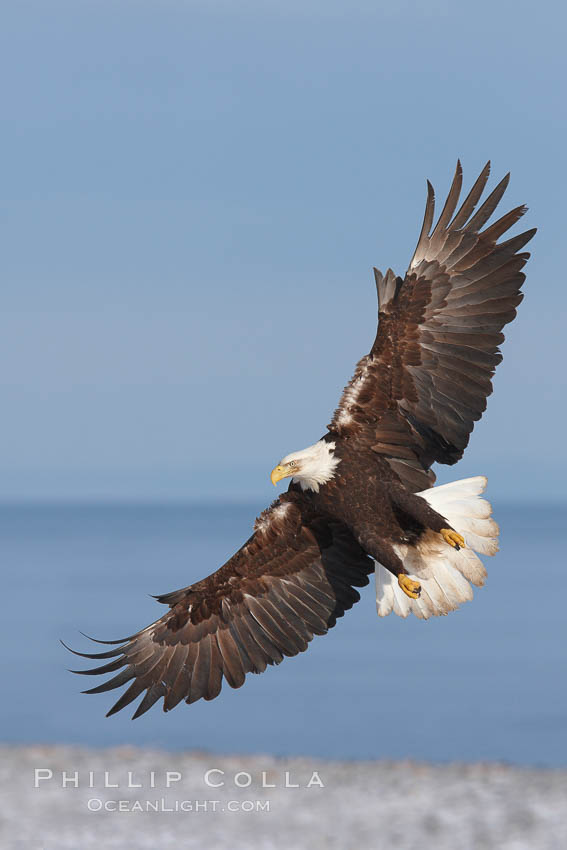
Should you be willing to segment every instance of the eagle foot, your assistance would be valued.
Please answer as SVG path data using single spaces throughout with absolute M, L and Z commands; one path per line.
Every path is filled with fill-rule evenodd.
M 458 551 L 460 549 L 465 547 L 465 542 L 463 537 L 459 534 L 451 529 L 443 528 L 440 532 L 446 542 Z
M 419 598 L 421 591 L 421 586 L 418 582 L 411 579 L 405 574 L 402 573 L 398 575 L 398 583 L 403 592 L 409 597 L 413 599 Z

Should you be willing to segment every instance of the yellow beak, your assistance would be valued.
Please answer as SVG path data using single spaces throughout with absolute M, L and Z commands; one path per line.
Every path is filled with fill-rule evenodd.
M 277 465 L 272 471 L 270 477 L 271 481 L 274 486 L 281 480 L 287 477 L 289 477 L 290 473 L 285 467 L 281 465 Z

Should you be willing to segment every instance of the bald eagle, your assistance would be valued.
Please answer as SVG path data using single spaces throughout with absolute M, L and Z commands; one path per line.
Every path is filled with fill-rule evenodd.
M 116 675 L 85 693 L 98 693 L 129 685 L 107 714 L 114 714 L 143 694 L 134 716 L 140 716 L 162 697 L 165 712 L 182 701 L 211 700 L 220 694 L 223 677 L 233 689 L 242 686 L 247 673 L 257 673 L 307 649 L 313 635 L 324 635 L 360 598 L 358 590 L 375 570 L 377 613 L 424 618 L 446 614 L 473 597 L 471 585 L 482 586 L 487 571 L 476 553 L 492 556 L 497 550 L 498 527 L 491 517 L 491 505 L 481 497 L 487 479 L 476 477 L 434 487 L 433 463 L 454 464 L 461 458 L 492 389 L 491 379 L 501 358 L 502 328 L 516 316 L 528 253 L 522 251 L 536 229 L 498 241 L 524 214 L 526 207 L 517 207 L 483 230 L 505 192 L 508 174 L 478 207 L 491 168 L 488 162 L 456 214 L 463 179 L 458 162 L 448 197 L 434 227 L 434 190 L 429 182 L 423 226 L 405 277 L 374 270 L 379 302 L 377 334 L 369 353 L 360 360 L 324 436 L 310 447 L 285 455 L 271 472 L 272 483 L 291 478 L 290 488 L 256 519 L 252 536 L 218 571 L 187 587 L 155 598 L 169 608 L 157 621 L 121 641 L 100 641 L 114 646 L 105 652 L 75 654 L 106 662 L 96 668 L 72 672 Z

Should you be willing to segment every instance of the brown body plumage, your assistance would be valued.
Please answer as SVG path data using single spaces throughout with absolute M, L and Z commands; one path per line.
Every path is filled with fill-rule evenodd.
M 375 271 L 379 300 L 379 323 L 376 339 L 368 355 L 360 361 L 323 439 L 335 459 L 331 477 L 319 486 L 305 487 L 300 478 L 257 520 L 252 538 L 222 567 L 206 579 L 157 599 L 170 608 L 159 620 L 106 652 L 80 655 L 109 662 L 83 674 L 118 673 L 89 693 L 130 685 L 108 714 L 113 714 L 144 693 L 134 717 L 140 715 L 162 697 L 167 711 L 183 700 L 212 699 L 220 693 L 223 676 L 233 688 L 243 684 L 247 672 L 261 673 L 267 666 L 306 649 L 314 634 L 323 634 L 360 598 L 356 588 L 366 584 L 375 560 L 393 576 L 408 574 L 410 562 L 429 595 L 412 609 L 419 617 L 448 612 L 468 597 L 468 583 L 482 584 L 483 568 L 471 552 L 450 563 L 456 573 L 444 586 L 440 570 L 428 584 L 428 570 L 419 573 L 419 558 L 445 557 L 441 530 L 455 530 L 446 516 L 431 506 L 447 504 L 447 495 L 437 494 L 431 467 L 434 462 L 453 464 L 462 456 L 475 422 L 481 417 L 492 389 L 491 378 L 501 358 L 502 327 L 514 318 L 524 277 L 521 271 L 529 255 L 520 251 L 536 231 L 531 230 L 498 244 L 497 240 L 520 218 L 526 208 L 518 207 L 482 231 L 505 191 L 507 176 L 475 212 L 490 172 L 487 164 L 456 215 L 462 179 L 459 163 L 445 206 L 433 231 L 434 197 L 430 183 L 422 231 L 405 279 Z M 468 528 L 478 551 L 490 553 L 494 525 L 477 498 Z M 390 588 L 390 606 L 401 605 Z

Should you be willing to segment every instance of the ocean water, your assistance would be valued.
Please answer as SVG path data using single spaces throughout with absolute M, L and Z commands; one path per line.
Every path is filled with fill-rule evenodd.
M 139 720 L 130 721 L 131 708 L 107 720 L 103 715 L 120 692 L 86 697 L 79 692 L 96 682 L 66 671 L 83 664 L 59 644 L 60 637 L 75 648 L 90 651 L 79 630 L 103 639 L 120 638 L 148 624 L 166 609 L 147 596 L 184 586 L 212 572 L 245 541 L 260 505 L 154 505 L 101 504 L 95 505 L 3 505 L 0 511 L 0 541 L 3 563 L 1 660 L 5 695 L 0 705 L 1 739 L 13 743 L 64 743 L 102 747 L 117 745 L 160 746 L 168 749 L 372 759 L 493 760 L 544 766 L 567 765 L 567 711 L 564 505 L 495 505 L 495 516 L 502 526 L 501 553 L 485 560 L 490 573 L 486 587 L 475 592 L 475 600 L 449 616 L 425 622 L 376 617 L 373 584 L 362 590 L 362 599 L 327 636 L 315 638 L 306 652 L 256 676 L 249 676 L 243 688 L 234 691 L 225 684 L 218 700 L 179 706 L 166 716 L 157 705 Z

